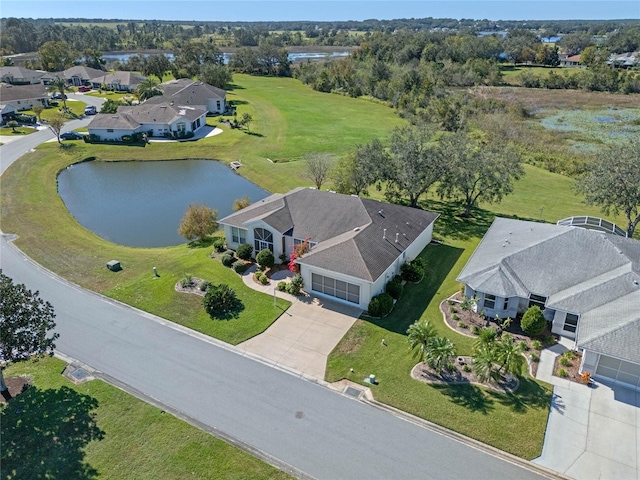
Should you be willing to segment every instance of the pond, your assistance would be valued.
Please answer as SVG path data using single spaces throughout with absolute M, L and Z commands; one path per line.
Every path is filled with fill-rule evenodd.
M 80 224 L 110 242 L 134 247 L 157 247 L 177 245 L 187 242 L 177 231 L 180 221 L 190 203 L 202 203 L 218 211 L 218 219 L 232 213 L 233 200 L 247 196 L 254 202 L 266 197 L 269 193 L 232 171 L 229 167 L 222 163 L 210 160 L 180 160 L 176 161 L 156 161 L 86 162 L 70 166 L 58 175 L 58 191 L 68 209 Z
M 288 57 L 290 61 L 295 62 L 309 59 L 310 60 L 326 59 L 340 57 L 345 57 L 349 56 L 349 51 L 334 51 L 332 52 L 311 52 L 289 53 Z M 137 55 L 145 57 L 152 55 L 149 53 L 115 53 L 111 54 L 103 54 L 102 57 L 110 64 L 117 60 L 122 63 L 128 61 L 132 56 Z M 224 52 L 223 55 L 223 60 L 225 64 L 228 64 L 233 54 Z M 171 53 L 163 53 L 167 58 L 173 62 L 175 56 Z

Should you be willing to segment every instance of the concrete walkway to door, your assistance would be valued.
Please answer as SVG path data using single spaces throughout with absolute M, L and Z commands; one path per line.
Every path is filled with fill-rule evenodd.
M 270 285 L 260 285 L 253 281 L 254 266 L 243 275 L 243 281 L 248 287 L 271 295 L 275 294 L 292 302 L 291 307 L 285 312 L 264 332 L 236 346 L 237 347 L 269 360 L 280 366 L 295 370 L 318 379 L 324 379 L 326 367 L 327 356 L 351 327 L 363 310 L 340 303 L 307 295 L 297 297 L 275 290 L 280 272 L 277 272 Z M 289 276 L 287 272 L 282 272 L 280 278 Z

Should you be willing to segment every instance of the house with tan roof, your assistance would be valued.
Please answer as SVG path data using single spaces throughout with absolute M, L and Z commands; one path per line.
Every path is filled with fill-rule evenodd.
M 163 83 L 160 85 L 163 91 L 163 95 L 148 99 L 145 103 L 152 103 L 172 102 L 179 105 L 191 106 L 196 108 L 205 110 L 211 114 L 222 113 L 226 110 L 226 91 L 200 81 L 194 81 L 190 79 L 179 79 Z
M 288 258 L 295 246 L 307 241 L 311 248 L 306 254 L 296 260 L 307 291 L 366 309 L 372 297 L 384 291 L 386 284 L 400 272 L 401 265 L 417 257 L 432 239 L 433 226 L 438 214 L 424 210 L 386 203 L 370 199 L 307 188 L 297 188 L 285 194 L 274 194 L 220 220 L 229 249 L 237 249 L 243 242 L 252 245 L 255 254 L 264 249 L 270 249 L 277 259 L 282 253 Z
M 139 84 L 146 79 L 146 77 L 127 71 L 118 71 L 116 72 L 110 73 L 91 79 L 90 83 L 94 89 L 98 89 L 106 87 L 116 91 L 124 91 L 131 92 L 135 91 Z
M 574 340 L 576 349 L 583 350 L 581 369 L 595 376 L 640 389 L 640 241 L 609 233 L 578 227 L 496 218 L 456 280 L 465 284 L 465 296 L 476 299 L 477 309 L 492 317 L 514 318 L 531 306 L 539 306 L 550 324 L 552 332 Z

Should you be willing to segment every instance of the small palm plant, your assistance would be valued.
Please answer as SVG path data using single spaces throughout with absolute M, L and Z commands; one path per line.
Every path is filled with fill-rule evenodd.
M 438 336 L 431 339 L 427 346 L 427 351 L 425 356 L 425 360 L 428 365 L 435 370 L 438 374 L 450 364 L 452 363 L 456 353 L 454 344 L 449 339 L 445 337 Z
M 437 336 L 437 332 L 433 326 L 429 321 L 416 321 L 407 329 L 407 342 L 408 340 L 410 350 L 413 351 L 414 357 L 421 361 L 425 360 L 431 340 Z

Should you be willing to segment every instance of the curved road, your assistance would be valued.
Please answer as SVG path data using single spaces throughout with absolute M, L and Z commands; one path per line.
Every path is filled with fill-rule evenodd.
M 28 259 L 3 236 L 0 242 L 0 266 L 7 275 L 31 289 L 40 291 L 42 297 L 53 304 L 57 315 L 58 351 L 102 373 L 107 379 L 128 390 L 151 399 L 173 413 L 225 437 L 299 476 L 333 479 L 379 478 L 462 479 L 541 479 L 539 474 L 407 419 L 337 393 L 325 387 L 241 355 L 234 348 L 70 284 Z M 17 142 L 1 147 L 2 171 L 16 158 L 17 147 L 8 152 L 3 149 Z M 20 140 L 24 152 L 33 146 L 26 138 Z M 38 138 L 45 136 L 43 132 L 37 132 Z

